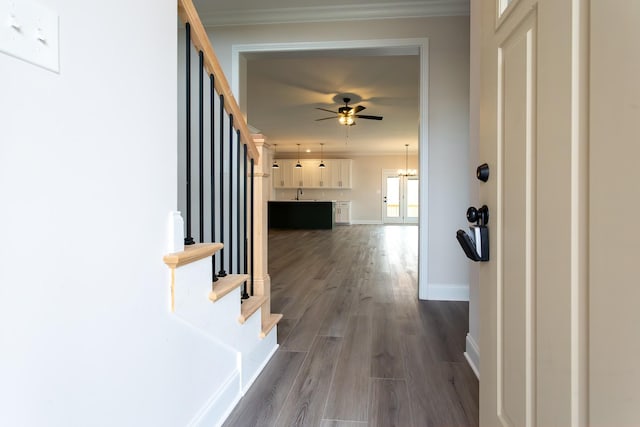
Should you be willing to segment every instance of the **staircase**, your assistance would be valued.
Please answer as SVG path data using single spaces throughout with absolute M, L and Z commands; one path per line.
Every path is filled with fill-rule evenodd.
M 211 355 L 212 369 L 216 374 L 216 384 L 210 396 L 203 396 L 200 410 L 193 417 L 188 426 L 220 426 L 278 348 L 276 326 L 283 315 L 270 312 L 270 280 L 267 270 L 267 202 L 271 186 L 268 161 L 268 148 L 262 135 L 252 135 L 236 102 L 191 0 L 178 0 L 178 13 L 185 26 L 185 122 L 186 134 L 179 145 L 185 150 L 185 186 L 180 188 L 179 200 L 186 199 L 184 226 L 177 219 L 181 218 L 178 212 L 171 213 L 172 220 L 169 230 L 170 251 L 163 259 L 170 272 L 170 309 L 174 318 L 196 331 L 220 350 Z M 191 53 L 198 59 L 194 68 Z M 192 102 L 192 92 L 196 93 L 196 103 Z M 192 74 L 198 84 L 191 85 Z M 195 142 L 197 150 L 191 152 Z

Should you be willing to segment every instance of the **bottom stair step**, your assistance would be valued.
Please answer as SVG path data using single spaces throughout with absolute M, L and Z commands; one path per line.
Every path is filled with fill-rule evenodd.
M 219 277 L 217 281 L 213 282 L 212 290 L 209 295 L 209 299 L 214 302 L 218 300 L 235 289 L 239 287 L 248 280 L 249 276 L 245 274 L 230 274 L 223 277 Z
M 262 304 L 268 300 L 268 296 L 252 296 L 242 302 L 241 307 L 241 314 L 238 320 L 241 324 L 244 324 L 248 318 L 258 310 L 262 305 Z
M 277 324 L 283 317 L 283 315 L 282 314 L 278 314 L 272 313 L 269 318 L 267 322 L 267 323 L 262 325 L 262 330 L 260 334 L 260 338 L 265 338 L 269 333 Z

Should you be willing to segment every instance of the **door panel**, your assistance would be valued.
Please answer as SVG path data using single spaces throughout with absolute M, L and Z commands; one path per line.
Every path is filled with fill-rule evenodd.
M 585 181 L 577 172 L 585 149 L 580 146 L 582 116 L 584 103 L 580 87 L 583 63 L 581 45 L 581 5 L 585 1 L 527 0 L 512 1 L 503 11 L 507 1 L 482 1 L 482 69 L 479 160 L 491 166 L 489 182 L 480 184 L 480 204 L 487 204 L 491 213 L 489 224 L 491 260 L 479 266 L 481 334 L 480 424 L 489 426 L 584 425 L 584 391 L 586 387 L 580 356 L 586 347 L 580 318 L 585 308 L 580 303 L 584 290 L 579 268 L 584 241 L 579 227 L 574 226 L 585 214 L 580 209 Z
M 416 175 L 415 177 L 408 177 L 406 183 L 406 212 L 405 223 L 418 223 L 419 211 L 419 179 Z
M 503 135 L 498 142 L 501 150 L 504 173 L 502 177 L 502 204 L 497 210 L 502 211 L 504 232 L 502 244 L 504 256 L 501 261 L 502 279 L 498 284 L 499 297 L 502 303 L 498 308 L 498 373 L 502 380 L 498 385 L 499 409 L 505 425 L 532 425 L 530 408 L 533 391 L 532 372 L 532 320 L 531 316 L 532 294 L 532 257 L 534 241 L 532 230 L 533 186 L 534 179 L 532 164 L 533 145 L 535 141 L 533 115 L 535 104 L 533 85 L 535 70 L 535 12 L 513 31 L 499 49 L 498 91 L 501 95 L 502 103 L 498 105 L 498 115 L 503 123 Z
M 400 210 L 400 196 L 401 198 L 400 177 L 395 173 L 384 172 L 383 175 L 383 223 L 402 223 L 401 211 Z

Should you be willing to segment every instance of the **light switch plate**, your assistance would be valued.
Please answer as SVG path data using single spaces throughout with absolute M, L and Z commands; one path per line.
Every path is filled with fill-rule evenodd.
M 0 51 L 52 71 L 59 72 L 59 19 L 57 13 L 38 3 L 30 0 L 0 0 Z

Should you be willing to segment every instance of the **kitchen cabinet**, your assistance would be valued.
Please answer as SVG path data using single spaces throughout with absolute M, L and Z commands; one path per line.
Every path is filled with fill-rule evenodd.
M 335 224 L 351 224 L 351 201 L 337 201 L 335 207 Z
M 273 188 L 315 188 L 338 189 L 350 189 L 352 186 L 351 178 L 352 160 L 348 159 L 334 159 L 324 160 L 326 168 L 319 168 L 320 159 L 306 159 L 300 161 L 302 168 L 294 168 L 298 160 L 292 159 L 278 159 L 279 168 L 273 170 Z
M 329 201 L 268 201 L 268 220 L 269 228 L 296 229 L 332 229 L 335 221 L 335 202 Z
M 330 161 L 331 188 L 341 188 L 348 189 L 352 188 L 352 160 L 348 159 L 336 159 Z
M 279 168 L 272 168 L 273 182 L 274 188 L 295 188 L 293 170 L 294 172 L 295 161 L 284 159 L 280 159 L 282 160 L 278 160 Z

